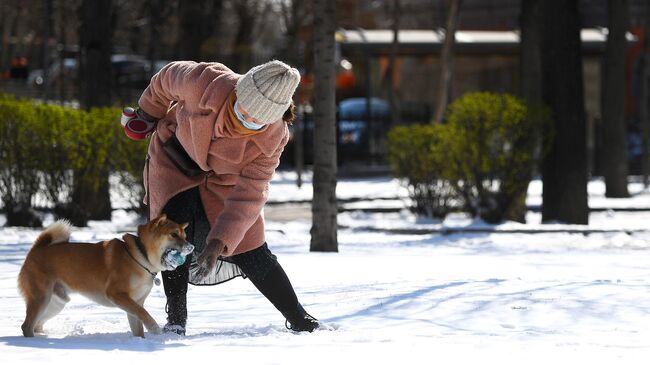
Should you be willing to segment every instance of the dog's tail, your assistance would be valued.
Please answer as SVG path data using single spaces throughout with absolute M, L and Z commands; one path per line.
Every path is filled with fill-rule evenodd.
M 62 242 L 66 242 L 69 240 L 71 233 L 71 224 L 66 220 L 59 220 L 49 226 L 38 236 L 33 245 L 31 249 L 35 249 L 53 244 Z

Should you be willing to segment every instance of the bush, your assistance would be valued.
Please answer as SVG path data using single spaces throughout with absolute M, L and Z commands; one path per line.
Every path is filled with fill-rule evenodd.
M 26 102 L 3 96 L 0 100 L 0 113 L 2 120 L 0 127 L 0 177 L 1 199 L 6 212 L 8 225 L 39 226 L 43 224 L 31 208 L 31 202 L 33 197 L 39 189 L 39 180 L 36 172 L 38 168 L 38 162 L 34 157 L 40 153 L 41 142 L 36 132 L 38 125 L 36 115 L 30 104 Z
M 73 157 L 71 164 L 73 169 L 72 196 L 71 202 L 63 213 L 72 219 L 73 224 L 77 221 L 79 225 L 84 225 L 90 219 L 110 219 L 111 211 L 109 196 L 109 176 L 117 162 L 112 152 L 115 146 L 120 142 L 119 135 L 121 131 L 120 125 L 116 121 L 116 116 L 120 116 L 120 111 L 116 108 L 94 108 L 89 111 L 82 113 L 81 122 L 75 126 L 75 135 L 74 140 L 78 143 L 76 148 L 69 153 Z M 125 139 L 122 132 L 121 138 Z
M 78 225 L 85 225 L 89 216 L 85 206 L 99 194 L 109 194 L 98 190 L 102 184 L 106 184 L 109 174 L 116 173 L 123 177 L 121 181 L 133 184 L 127 190 L 142 196 L 142 171 L 146 154 L 147 144 L 134 142 L 125 137 L 118 120 L 121 112 L 118 108 L 100 108 L 84 111 L 53 105 L 38 104 L 5 96 L 0 98 L 0 176 L 1 198 L 8 217 L 7 225 L 29 225 L 27 221 L 9 219 L 13 215 L 21 217 L 32 210 L 34 195 L 42 195 L 49 201 L 57 218 L 66 218 Z M 40 225 L 39 221 L 32 225 Z
M 499 222 L 505 219 L 524 222 L 526 209 L 525 202 L 526 194 L 535 166 L 539 159 L 539 142 L 545 119 L 544 112 L 527 106 L 523 101 L 511 95 L 481 92 L 467 94 L 452 103 L 447 112 L 446 135 L 441 140 L 442 144 L 441 148 L 449 154 L 450 158 L 444 169 L 444 174 L 450 181 L 463 202 L 464 210 L 491 223 Z
M 79 153 L 79 143 L 78 126 L 83 125 L 84 113 L 78 110 L 52 105 L 32 105 L 37 114 L 40 121 L 36 133 L 41 136 L 43 148 L 48 153 L 40 153 L 33 159 L 39 162 L 37 168 L 40 172 L 42 192 L 47 200 L 53 205 L 53 210 L 57 218 L 66 218 L 79 225 L 83 223 L 73 214 L 72 189 L 74 182 L 76 157 Z
M 388 159 L 395 175 L 406 180 L 410 195 L 414 204 L 413 210 L 418 214 L 438 218 L 444 218 L 448 213 L 456 199 L 449 183 L 443 176 L 444 159 L 440 139 L 443 132 L 444 126 L 440 125 L 421 125 L 417 125 L 395 127 L 389 132 L 387 137 Z
M 449 211 L 451 202 L 459 204 L 462 210 L 493 224 L 506 219 L 523 222 L 525 218 L 525 200 L 527 188 L 540 155 L 539 142 L 542 130 L 547 124 L 546 112 L 539 108 L 530 107 L 512 95 L 479 92 L 467 94 L 452 103 L 447 112 L 447 124 L 437 125 L 401 127 L 393 129 L 389 135 L 389 160 L 397 176 L 405 178 L 409 184 L 416 211 L 431 216 L 439 216 Z

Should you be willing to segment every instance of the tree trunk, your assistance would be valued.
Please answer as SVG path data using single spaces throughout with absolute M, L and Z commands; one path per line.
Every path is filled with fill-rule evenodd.
M 604 58 L 604 74 L 601 91 L 602 128 L 603 144 L 603 171 L 606 187 L 606 196 L 618 198 L 629 197 L 627 186 L 628 165 L 626 139 L 625 100 L 625 76 L 626 44 L 625 34 L 627 30 L 629 19 L 629 7 L 628 0 L 608 0 L 608 24 L 609 29 Z
M 650 162 L 649 144 L 650 140 L 650 96 L 649 92 L 650 72 L 650 24 L 644 24 L 643 51 L 641 58 L 640 77 L 641 83 L 639 99 L 640 130 L 641 138 L 641 171 L 644 187 L 647 188 L 649 184 Z M 650 7 L 646 2 L 646 12 L 647 16 Z
M 453 59 L 453 47 L 455 40 L 455 34 L 457 26 L 461 0 L 449 0 L 449 8 L 447 18 L 447 22 L 443 47 L 441 55 L 441 74 L 438 86 L 436 112 L 434 119 L 435 122 L 442 122 L 449 100 L 449 95 L 451 87 Z
M 542 29 L 541 6 L 542 0 L 521 0 L 521 7 L 520 27 L 521 31 L 520 50 L 520 94 L 525 101 L 531 104 L 539 104 L 542 102 L 541 45 Z
M 62 52 L 58 52 L 59 67 L 58 65 L 58 76 L 54 79 L 50 77 L 49 83 L 54 83 L 53 88 L 56 87 L 56 91 L 51 89 L 49 90 L 58 95 L 58 99 L 62 103 L 73 98 L 79 98 L 78 91 L 75 90 L 75 85 L 71 85 L 72 81 L 66 80 L 64 59 L 67 42 L 66 30 L 68 25 L 65 21 L 66 17 L 74 8 L 68 3 L 64 1 L 59 3 L 58 15 L 59 27 L 59 36 L 58 43 L 60 44 Z
M 285 23 L 286 31 L 285 35 L 286 39 L 286 43 L 283 48 L 282 55 L 288 64 L 292 65 L 296 65 L 300 64 L 299 53 L 300 46 L 299 45 L 300 40 L 299 33 L 301 26 L 301 14 L 303 14 L 304 6 L 300 1 L 291 1 L 290 6 L 283 2 L 280 3 L 282 10 L 281 14 Z
M 86 109 L 111 105 L 112 80 L 111 73 L 112 8 L 112 0 L 84 0 L 80 7 L 80 14 L 81 24 L 79 37 L 80 41 L 81 60 L 80 65 L 80 81 L 82 106 Z M 91 219 L 106 220 L 111 218 L 111 210 L 108 176 L 108 170 L 102 177 L 102 182 L 96 191 L 85 184 L 81 176 L 76 176 L 73 190 L 73 202 L 81 211 L 79 216 Z
M 180 35 L 178 39 L 178 55 L 180 59 L 185 60 L 201 61 L 201 54 L 200 54 L 202 39 L 202 32 L 200 19 L 202 14 L 202 1 L 179 1 L 179 21 L 180 25 L 179 29 Z
M 542 7 L 542 14 L 544 30 L 542 37 L 542 98 L 551 110 L 554 128 L 554 136 L 546 135 L 550 148 L 544 159 L 542 168 L 543 180 L 543 196 L 542 221 L 558 221 L 574 224 L 588 224 L 587 177 L 586 131 L 580 31 L 580 20 L 577 0 L 544 0 Z
M 390 109 L 390 124 L 393 126 L 399 123 L 399 107 L 396 95 L 396 91 L 395 78 L 397 57 L 399 45 L 399 26 L 401 11 L 400 0 L 393 0 L 392 15 L 393 19 L 392 24 L 393 39 L 391 45 L 389 57 L 389 61 L 384 78 L 384 88 L 387 95 Z
M 48 96 L 49 92 L 49 80 L 48 73 L 50 62 L 50 52 L 49 45 L 53 32 L 53 0 L 45 0 L 45 5 L 43 11 L 42 47 L 42 58 L 43 82 L 43 95 Z
M 300 36 L 301 22 L 306 9 L 303 2 L 298 1 L 292 1 L 290 7 L 284 2 L 280 2 L 282 9 L 282 14 L 286 27 L 286 43 L 282 53 L 287 62 L 295 67 L 301 68 L 300 46 L 301 42 Z M 294 169 L 296 173 L 296 183 L 298 187 L 302 187 L 302 175 L 304 167 L 304 139 L 305 113 L 304 108 L 301 104 L 302 96 L 302 88 L 298 88 L 298 93 L 293 97 L 297 106 L 296 111 L 297 117 L 293 127 L 293 155 Z
M 180 35 L 177 46 L 180 59 L 187 60 L 202 61 L 202 54 L 201 50 L 204 42 L 211 36 L 214 30 L 218 28 L 222 6 L 222 0 L 194 0 L 190 1 L 179 1 L 180 27 Z
M 5 2 L 0 2 L 0 26 L 1 36 L 0 40 L 1 44 L 0 49 L 0 73 L 1 73 L 8 68 L 9 64 L 8 60 L 9 56 L 7 51 L 9 42 L 10 35 L 10 31 L 12 27 L 10 19 L 14 19 L 13 18 L 10 13 L 12 9 L 10 7 L 8 2 L 4 1 Z
M 520 88 L 519 92 L 524 101 L 529 105 L 542 105 L 542 99 L 541 36 L 542 38 L 541 5 L 542 0 L 521 0 L 520 29 L 521 29 L 520 40 L 520 55 L 519 59 L 520 81 Z M 526 192 L 524 191 L 520 196 L 515 199 L 510 210 L 506 215 L 506 218 L 517 221 L 525 222 L 526 209 Z M 534 138 L 537 144 L 541 142 L 542 136 L 536 135 Z M 536 173 L 539 171 L 537 165 L 531 168 Z
M 147 56 L 150 66 L 150 73 L 149 77 L 152 77 L 155 72 L 155 67 L 158 56 L 158 46 L 161 40 L 159 28 L 162 20 L 161 1 L 159 0 L 148 0 L 147 5 L 148 14 L 149 42 L 147 49 Z
M 337 232 L 337 223 L 336 176 L 337 172 L 336 143 L 335 94 L 335 0 L 314 0 L 314 117 L 315 121 L 314 138 L 314 165 L 312 215 L 311 242 L 310 251 L 319 251 L 334 252 L 338 251 Z
M 7 5 L 7 21 L 3 25 L 3 34 L 2 61 L 3 66 L 2 70 L 8 70 L 13 58 L 17 56 L 18 41 L 21 29 L 20 24 L 23 20 L 22 14 L 24 5 Z
M 239 27 L 235 38 L 234 53 L 234 61 L 232 66 L 236 68 L 236 71 L 243 73 L 247 72 L 252 66 L 253 30 L 257 13 L 255 9 L 258 5 L 256 0 L 250 3 L 247 1 L 236 2 L 235 8 L 239 19 Z
M 112 81 L 111 72 L 111 48 L 112 28 L 111 24 L 112 0 L 83 0 L 80 9 L 81 26 L 79 35 L 80 43 L 80 81 L 82 106 L 87 109 L 100 106 L 106 106 L 111 104 Z

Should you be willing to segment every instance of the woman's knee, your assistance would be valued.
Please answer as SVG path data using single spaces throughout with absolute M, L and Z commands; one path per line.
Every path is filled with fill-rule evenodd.
M 263 245 L 253 250 L 240 254 L 232 256 L 231 260 L 240 267 L 243 273 L 253 281 L 260 281 L 264 279 L 270 270 L 278 264 L 277 258 L 268 248 L 267 244 L 265 242 Z

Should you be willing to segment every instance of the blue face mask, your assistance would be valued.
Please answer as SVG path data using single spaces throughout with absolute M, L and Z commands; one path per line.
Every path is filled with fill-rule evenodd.
M 238 111 L 238 102 L 236 101 L 233 106 L 234 111 L 238 119 L 242 125 L 246 128 L 250 130 L 258 130 L 264 127 L 264 125 L 253 123 L 246 121 L 245 117 Z

